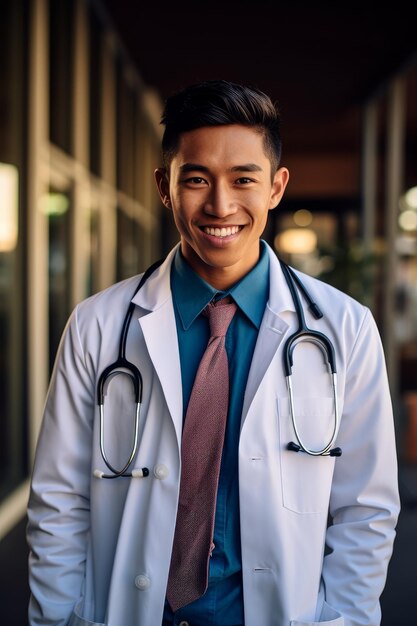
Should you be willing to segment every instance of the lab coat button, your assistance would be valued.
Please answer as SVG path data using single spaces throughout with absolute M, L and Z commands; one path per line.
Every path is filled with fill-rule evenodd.
M 142 575 L 138 575 L 135 579 L 135 586 L 140 590 L 146 590 L 150 587 L 151 583 L 150 579 L 145 575 L 141 574 Z
M 185 621 L 181 621 L 179 624 L 179 626 L 189 626 L 189 622 Z
M 154 473 L 155 477 L 161 480 L 165 479 L 168 475 L 169 471 L 167 466 L 163 464 L 157 464 L 154 469 Z

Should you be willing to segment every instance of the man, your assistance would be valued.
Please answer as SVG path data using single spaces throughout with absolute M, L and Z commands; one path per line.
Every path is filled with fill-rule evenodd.
M 290 174 L 280 163 L 279 115 L 268 97 L 257 90 L 222 81 L 211 81 L 189 87 L 168 100 L 164 114 L 163 167 L 154 173 L 162 201 L 172 213 L 181 241 L 158 268 L 151 270 L 132 299 L 139 278 L 128 279 L 78 305 L 64 334 L 51 382 L 32 480 L 28 530 L 31 588 L 30 623 L 48 625 L 106 624 L 110 626 L 275 626 L 323 623 L 339 626 L 377 626 L 380 622 L 379 598 L 385 583 L 399 508 L 392 412 L 380 339 L 370 311 L 341 292 L 307 276 L 296 273 L 325 314 L 319 321 L 306 311 L 308 326 L 324 334 L 334 347 L 340 420 L 333 438 L 335 404 L 320 346 L 307 341 L 292 348 L 295 428 L 283 364 L 288 339 L 298 328 L 296 308 L 283 268 L 270 248 L 260 239 L 270 211 L 280 203 Z M 96 396 L 100 375 L 118 357 L 120 329 L 131 300 L 133 316 L 127 330 L 126 358 L 140 369 L 143 385 L 137 449 L 132 445 L 134 401 L 126 376 L 118 375 L 110 382 L 102 426 Z M 194 405 L 201 365 L 212 327 L 211 314 L 231 310 L 228 329 L 211 334 L 222 335 L 228 362 L 216 387 L 202 394 L 206 409 Z M 207 434 L 222 410 L 225 387 L 227 421 L 222 434 L 221 464 L 210 461 L 215 437 Z M 213 473 L 215 518 L 209 522 L 207 487 Z M 205 371 L 204 385 L 221 370 L 219 365 Z M 307 454 L 300 445 L 313 450 L 330 454 Z M 194 554 L 203 553 L 203 566 Z

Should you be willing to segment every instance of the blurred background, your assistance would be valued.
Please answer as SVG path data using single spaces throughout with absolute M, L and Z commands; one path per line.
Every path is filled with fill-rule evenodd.
M 0 0 L 0 553 L 0 605 L 3 624 L 25 626 L 28 596 L 25 515 L 30 473 L 47 385 L 61 332 L 75 303 L 118 280 L 139 272 L 165 253 L 178 239 L 169 213 L 160 203 L 153 181 L 153 170 L 160 165 L 161 112 L 166 96 L 187 84 L 205 79 L 222 78 L 262 88 L 279 104 L 283 120 L 283 163 L 292 173 L 285 199 L 271 217 L 264 236 L 285 260 L 347 292 L 371 308 L 379 326 L 385 350 L 395 413 L 402 507 L 395 548 L 382 601 L 384 626 L 417 626 L 417 85 L 417 41 L 414 10 L 398 2 L 378 7 L 374 4 L 278 2 L 143 3 L 121 0 Z

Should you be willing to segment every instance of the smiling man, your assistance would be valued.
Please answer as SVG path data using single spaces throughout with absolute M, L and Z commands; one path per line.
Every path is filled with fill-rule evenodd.
M 75 310 L 64 333 L 49 390 L 32 481 L 28 515 L 31 596 L 29 625 L 191 626 L 379 626 L 381 618 L 380 600 L 392 551 L 399 508 L 393 418 L 382 347 L 371 311 L 338 290 L 282 264 L 262 237 L 269 214 L 281 201 L 290 175 L 281 162 L 280 117 L 270 98 L 259 90 L 219 80 L 192 85 L 168 99 L 163 116 L 163 166 L 154 172 L 161 200 L 173 216 L 181 240 L 161 264 L 83 301 Z M 106 387 L 106 438 L 97 388 L 120 350 L 139 370 L 143 384 L 137 448 L 130 443 L 135 430 L 129 419 L 136 406 L 123 358 L 117 362 L 119 370 Z M 316 338 L 287 348 L 300 323 L 297 299 L 311 298 L 324 310 L 322 318 L 305 307 L 304 315 Z M 322 336 L 337 374 L 329 376 L 317 338 Z M 287 362 L 293 364 L 293 403 L 286 373 Z M 128 306 L 133 316 L 128 327 L 123 324 Z M 126 349 L 118 347 L 121 327 Z
M 172 207 L 175 223 L 181 237 L 181 252 L 195 272 L 217 289 L 227 289 L 248 273 L 258 263 L 260 251 L 260 238 L 265 228 L 269 211 L 277 206 L 284 192 L 288 179 L 288 170 L 284 168 L 274 169 L 276 159 L 270 159 L 265 148 L 265 132 L 259 128 L 240 124 L 204 127 L 181 134 L 175 156 L 171 159 L 169 168 L 156 171 L 156 177 L 162 200 L 168 208 Z

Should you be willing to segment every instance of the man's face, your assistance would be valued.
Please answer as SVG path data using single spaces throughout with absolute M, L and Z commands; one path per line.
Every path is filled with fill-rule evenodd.
M 253 268 L 259 258 L 259 240 L 265 228 L 269 210 L 275 207 L 282 198 L 288 179 L 288 171 L 281 167 L 272 178 L 271 173 L 271 164 L 265 153 L 263 136 L 252 128 L 239 125 L 227 125 L 201 128 L 181 134 L 178 150 L 170 165 L 169 181 L 162 170 L 157 170 L 155 175 L 162 202 L 172 210 L 175 223 L 181 238 L 181 249 L 184 256 L 193 269 L 205 280 L 217 289 L 226 289 L 238 281 Z

